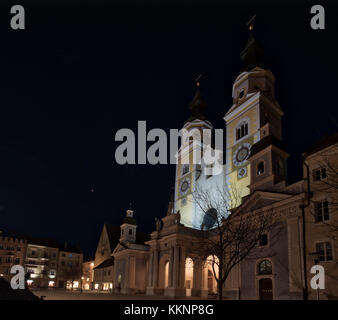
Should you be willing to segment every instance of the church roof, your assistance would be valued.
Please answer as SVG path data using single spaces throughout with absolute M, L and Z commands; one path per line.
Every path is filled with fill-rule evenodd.
M 205 120 L 206 118 L 205 113 L 206 105 L 207 105 L 201 94 L 199 87 L 197 86 L 194 98 L 193 99 L 190 103 L 189 105 L 190 111 L 190 116 L 188 120 L 189 122 L 197 119 L 201 120 Z
M 119 244 L 120 236 L 121 231 L 120 226 L 117 226 L 109 224 L 105 224 L 110 244 L 111 251 L 112 250 Z M 150 235 L 146 233 L 141 231 L 137 231 L 136 234 L 136 239 L 135 243 L 138 244 L 145 244 L 143 243 L 150 240 Z
M 109 224 L 105 224 L 106 229 L 110 245 L 111 250 L 115 250 L 114 249 L 117 245 L 119 243 L 120 235 L 120 226 L 116 226 Z
M 250 157 L 271 145 L 273 145 L 277 147 L 282 150 L 285 150 L 285 146 L 284 143 L 275 137 L 271 135 L 265 137 L 253 145 L 252 146 L 250 152 Z
M 240 54 L 241 59 L 243 63 L 243 71 L 249 71 L 258 66 L 259 67 L 264 68 L 263 58 L 264 52 L 255 39 L 252 32 L 251 30 L 248 41 L 244 49 Z
M 104 261 L 100 264 L 98 266 L 94 267 L 95 271 L 97 269 L 101 269 L 115 265 L 114 264 L 114 257 L 110 257 L 110 258 Z
M 338 143 L 338 132 L 336 132 L 336 133 L 330 136 L 328 136 L 324 137 L 303 153 L 304 156 L 308 156 L 315 153 L 320 151 L 330 146 L 331 145 Z
M 133 225 L 137 225 L 136 220 L 135 218 L 129 217 L 125 217 L 122 222 L 124 225 L 124 223 Z

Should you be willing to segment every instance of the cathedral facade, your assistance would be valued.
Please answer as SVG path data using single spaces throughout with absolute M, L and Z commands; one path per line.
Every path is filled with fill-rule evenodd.
M 210 191 L 235 186 L 240 192 L 240 204 L 231 210 L 231 214 L 241 211 L 255 215 L 264 212 L 271 212 L 278 218 L 274 226 L 265 234 L 261 243 L 253 249 L 254 257 L 245 259 L 232 268 L 222 288 L 224 299 L 293 299 L 316 298 L 319 292 L 311 289 L 311 267 L 316 264 L 323 265 L 326 272 L 326 288 L 320 294 L 323 299 L 338 298 L 338 273 L 337 269 L 338 245 L 334 243 L 337 236 L 337 213 L 332 204 L 338 191 L 331 190 L 330 197 L 323 187 L 328 186 L 327 179 L 336 179 L 336 174 L 328 175 L 330 168 L 338 169 L 338 138 L 337 134 L 321 142 L 303 154 L 303 179 L 293 184 L 287 182 L 287 154 L 282 139 L 282 109 L 275 98 L 274 75 L 262 63 L 262 51 L 251 33 L 247 44 L 241 55 L 243 67 L 234 82 L 232 90 L 233 103 L 225 115 L 226 137 L 225 163 L 223 172 L 215 176 L 205 174 L 203 164 L 195 164 L 192 155 L 203 148 L 203 140 L 188 139 L 182 143 L 176 168 L 175 189 L 166 215 L 156 222 L 156 230 L 148 237 L 138 237 L 137 225 L 132 209 L 127 210 L 126 216 L 119 230 L 119 239 L 107 252 L 113 268 L 111 279 L 112 287 L 120 293 L 143 293 L 174 298 L 187 296 L 207 298 L 217 294 L 217 270 L 205 258 L 201 258 L 196 247 L 206 229 L 212 229 L 215 223 L 198 205 L 194 199 L 194 193 L 197 189 L 204 188 Z M 195 96 L 190 104 L 191 116 L 184 125 L 184 129 L 190 131 L 194 130 L 213 129 L 205 114 L 206 104 L 197 85 Z M 99 261 L 104 255 L 98 248 L 96 268 L 99 269 L 106 259 Z M 105 242 L 109 243 L 109 233 Z

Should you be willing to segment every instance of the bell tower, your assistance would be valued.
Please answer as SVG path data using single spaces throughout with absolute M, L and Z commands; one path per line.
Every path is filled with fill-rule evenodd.
M 244 49 L 240 55 L 243 66 L 241 71 L 235 80 L 233 85 L 232 92 L 233 104 L 225 116 L 226 128 L 227 134 L 226 182 L 227 186 L 234 185 L 241 197 L 248 195 L 250 191 L 249 187 L 251 174 L 251 166 L 248 160 L 251 152 L 252 145 L 260 141 L 262 137 L 270 135 L 279 140 L 281 139 L 281 119 L 283 115 L 283 111 L 278 103 L 275 99 L 275 92 L 274 87 L 275 79 L 271 71 L 264 66 L 263 59 L 263 51 L 256 41 L 253 34 L 253 25 L 251 24 L 249 28 L 249 39 Z
M 207 120 L 205 115 L 206 103 L 201 94 L 200 87 L 200 83 L 196 81 L 196 91 L 192 100 L 189 105 L 190 112 L 190 116 L 182 128 L 188 131 L 189 136 L 182 139 L 182 144 L 178 151 L 177 159 L 175 185 L 174 212 L 180 212 L 181 218 L 181 223 L 189 227 L 197 228 L 199 225 L 198 217 L 196 215 L 196 204 L 194 203 L 192 194 L 196 185 L 196 183 L 202 174 L 202 169 L 201 164 L 194 163 L 194 159 L 199 152 L 202 156 L 202 145 L 203 129 L 213 129 L 211 123 Z
M 136 219 L 133 217 L 134 211 L 132 210 L 131 203 L 129 208 L 126 212 L 126 217 L 123 219 L 122 224 L 120 227 L 121 232 L 120 237 L 120 242 L 126 242 L 135 243 L 136 239 L 136 232 L 137 226 Z

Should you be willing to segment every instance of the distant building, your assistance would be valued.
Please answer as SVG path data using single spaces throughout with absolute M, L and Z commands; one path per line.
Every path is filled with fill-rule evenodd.
M 65 244 L 59 247 L 58 257 L 57 278 L 57 285 L 59 288 L 74 289 L 81 289 L 82 274 L 83 254 L 82 250 L 76 247 Z
M 149 235 L 137 230 L 136 220 L 133 216 L 133 210 L 129 209 L 126 214 L 121 226 L 114 226 L 107 224 L 104 225 L 96 252 L 94 266 L 94 290 L 112 291 L 121 293 L 138 292 L 145 292 L 147 271 L 146 273 L 147 254 L 148 246 L 144 245 L 144 241 L 149 240 Z
M 30 274 L 30 275 L 27 281 L 28 286 L 37 287 L 56 287 L 57 268 L 58 252 L 58 244 L 56 241 L 44 239 L 32 238 L 27 239 L 28 243 L 24 265 L 25 265 L 26 272 Z
M 82 289 L 85 290 L 92 290 L 93 288 L 94 270 L 93 272 L 94 264 L 94 260 L 87 260 L 89 261 L 84 261 L 82 265 Z
M 114 272 L 113 274 L 114 262 L 112 255 L 114 249 L 117 245 L 119 241 L 120 233 L 120 227 L 108 224 L 104 224 L 100 237 L 96 252 L 94 262 L 93 279 L 94 287 L 93 285 L 94 290 L 110 290 L 113 286 Z
M 9 281 L 13 275 L 10 274 L 11 267 L 14 265 L 23 265 L 25 258 L 27 247 L 27 241 L 20 239 L 8 237 L 4 237 L 0 236 L 0 277 L 2 277 Z

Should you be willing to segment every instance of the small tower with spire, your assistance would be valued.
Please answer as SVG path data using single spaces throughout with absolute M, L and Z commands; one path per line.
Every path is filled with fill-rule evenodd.
M 120 242 L 126 242 L 135 243 L 136 241 L 136 233 L 137 225 L 136 220 L 133 215 L 134 214 L 134 210 L 132 209 L 132 205 L 130 202 L 129 207 L 129 208 L 130 209 L 126 210 L 126 217 L 124 218 L 120 227 L 121 231 L 120 240 Z
M 174 201 L 169 203 L 167 215 L 180 211 L 181 219 L 182 224 L 189 227 L 197 227 L 196 220 L 198 220 L 197 213 L 196 204 L 193 199 L 192 193 L 201 174 L 201 164 L 198 162 L 203 152 L 203 129 L 213 129 L 212 124 L 206 119 L 206 102 L 202 96 L 201 89 L 200 75 L 195 81 L 195 94 L 191 102 L 189 103 L 190 115 L 183 127 L 187 134 L 184 138 L 177 155 L 176 175 L 175 184 Z

